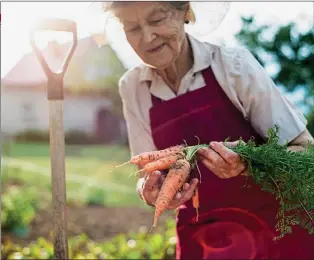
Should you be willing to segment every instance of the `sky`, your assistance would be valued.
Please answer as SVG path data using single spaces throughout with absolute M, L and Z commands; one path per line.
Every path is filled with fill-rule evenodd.
M 4 77 L 19 60 L 27 53 L 31 51 L 30 41 L 28 33 L 30 28 L 38 18 L 52 17 L 72 19 L 77 22 L 78 34 L 79 38 L 86 37 L 95 32 L 103 32 L 104 17 L 94 9 L 88 9 L 92 2 L 1 2 L 1 13 L 2 17 L 1 26 L 1 77 Z M 261 24 L 267 23 L 276 24 L 285 24 L 291 21 L 295 21 L 299 24 L 301 29 L 306 29 L 313 26 L 313 3 L 309 2 L 232 2 L 228 13 L 220 27 L 206 37 L 199 39 L 215 43 L 219 43 L 221 38 L 230 45 L 235 45 L 234 34 L 240 30 L 241 24 L 239 19 L 241 15 L 254 15 Z M 112 39 L 114 29 L 112 27 L 107 36 L 112 43 L 112 46 L 126 67 L 131 67 L 138 64 L 140 61 L 128 44 L 114 37 Z M 44 47 L 48 40 L 57 38 L 60 42 L 71 40 L 70 36 L 65 37 L 62 33 L 50 35 L 47 33 L 37 40 L 40 47 Z

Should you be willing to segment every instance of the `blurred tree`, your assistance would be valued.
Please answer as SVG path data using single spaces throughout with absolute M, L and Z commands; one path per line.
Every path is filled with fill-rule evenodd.
M 301 89 L 305 95 L 304 101 L 303 99 L 300 105 L 304 105 L 309 109 L 307 115 L 309 124 L 308 127 L 313 135 L 314 133 L 314 58 L 314 31 L 310 29 L 304 32 L 300 32 L 295 23 L 290 23 L 286 25 L 277 27 L 266 25 L 258 25 L 253 17 L 242 17 L 242 29 L 236 35 L 237 40 L 248 48 L 259 62 L 264 66 L 276 65 L 276 71 L 271 77 L 277 85 L 282 87 L 288 92 L 292 93 Z
M 312 110 L 311 111 L 308 116 L 308 129 L 313 136 L 314 136 L 314 109 Z

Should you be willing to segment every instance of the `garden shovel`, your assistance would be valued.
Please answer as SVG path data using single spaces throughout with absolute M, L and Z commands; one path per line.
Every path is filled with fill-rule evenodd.
M 54 236 L 54 259 L 68 259 L 67 223 L 66 216 L 66 192 L 65 169 L 65 145 L 64 126 L 63 103 L 64 98 L 63 87 L 63 79 L 71 58 L 77 45 L 77 30 L 75 22 L 63 19 L 46 19 L 37 24 L 31 31 L 31 45 L 47 77 L 48 82 L 47 89 L 47 98 L 49 103 L 50 121 L 49 127 L 50 139 L 51 176 L 52 180 L 52 196 Z M 38 47 L 36 46 L 34 34 L 39 31 L 59 31 L 68 32 L 73 34 L 73 41 L 71 49 L 65 58 L 61 70 L 58 72 L 53 72 L 47 64 L 44 57 Z

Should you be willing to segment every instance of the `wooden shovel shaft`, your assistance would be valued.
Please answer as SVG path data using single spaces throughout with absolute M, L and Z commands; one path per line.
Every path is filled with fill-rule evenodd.
M 50 153 L 51 161 L 52 193 L 52 197 L 54 233 L 54 259 L 68 259 L 67 223 L 66 220 L 66 190 L 65 167 L 65 150 L 63 104 L 63 79 L 71 58 L 73 55 L 77 45 L 77 32 L 76 23 L 72 21 L 61 19 L 46 19 L 39 22 L 31 31 L 31 45 L 48 79 L 47 85 L 48 89 L 47 97 L 49 102 L 50 112 Z M 73 35 L 73 43 L 71 48 L 63 63 L 61 72 L 57 73 L 52 72 L 47 64 L 43 55 L 35 43 L 34 34 L 37 31 L 62 31 L 71 32 Z
M 68 259 L 68 247 L 67 232 L 66 209 L 67 204 L 66 201 L 66 190 L 65 167 L 65 151 L 64 128 L 64 115 L 63 100 L 49 100 L 50 116 L 50 150 L 51 166 L 52 188 L 52 196 L 54 235 L 54 259 Z

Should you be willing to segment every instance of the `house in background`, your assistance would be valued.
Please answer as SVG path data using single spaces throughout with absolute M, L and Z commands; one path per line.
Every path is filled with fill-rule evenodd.
M 117 104 L 108 94 L 109 92 L 118 95 L 117 83 L 119 78 L 126 70 L 113 50 L 101 35 L 95 35 L 78 40 L 78 44 L 64 79 L 64 126 L 66 132 L 75 131 L 84 132 L 97 138 L 99 143 L 125 143 L 127 138 L 126 125 L 124 119 L 115 112 Z M 25 55 L 7 75 L 1 79 L 1 133 L 12 136 L 27 131 L 49 131 L 49 106 L 47 98 L 47 79 L 34 52 Z M 71 46 L 71 42 L 60 45 L 56 42 L 50 42 L 42 52 L 50 68 L 54 71 L 60 68 L 63 60 Z

